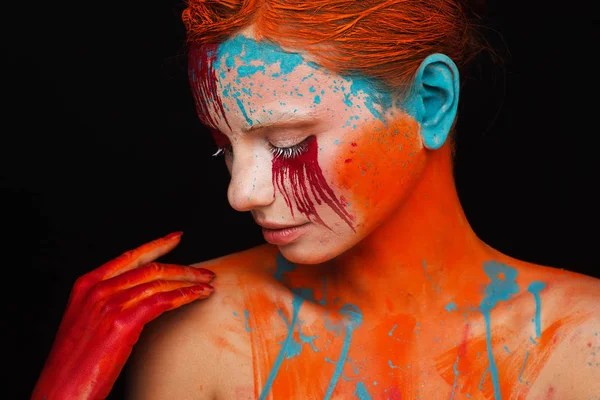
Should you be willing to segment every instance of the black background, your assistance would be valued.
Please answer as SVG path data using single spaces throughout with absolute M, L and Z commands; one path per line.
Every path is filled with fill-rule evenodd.
M 181 245 L 162 260 L 190 264 L 261 244 L 263 238 L 249 216 L 231 210 L 226 199 L 228 176 L 222 160 L 210 157 L 216 148 L 197 119 L 187 81 L 183 26 L 180 20 L 183 1 L 155 2 L 85 3 L 63 2 L 13 2 L 2 6 L 2 121 L 0 149 L 0 175 L 3 242 L 2 305 L 4 363 L 17 378 L 4 388 L 2 398 L 27 399 L 50 349 L 73 281 L 79 276 L 128 249 L 176 230 L 186 231 Z M 456 176 L 461 201 L 476 233 L 490 245 L 517 258 L 600 277 L 595 254 L 598 239 L 596 146 L 598 131 L 598 64 L 594 61 L 600 38 L 597 15 L 580 0 L 551 7 L 548 2 L 490 1 L 483 31 L 500 55 L 501 62 L 483 54 L 464 80 L 457 147 Z M 118 400 L 123 395 L 121 378 L 109 398 Z

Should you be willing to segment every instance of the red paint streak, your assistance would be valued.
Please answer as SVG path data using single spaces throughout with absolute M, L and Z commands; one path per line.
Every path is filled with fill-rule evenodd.
M 402 398 L 401 393 L 398 387 L 395 386 L 389 389 L 389 395 L 388 399 L 391 400 L 401 400 Z
M 347 164 L 352 162 L 352 159 L 346 159 L 345 162 Z
M 590 341 L 587 345 L 590 349 L 592 345 L 592 344 Z
M 357 147 L 357 143 L 353 142 L 351 143 L 352 147 Z
M 318 163 L 318 145 L 315 136 L 308 139 L 306 152 L 296 157 L 288 159 L 274 156 L 272 164 L 272 178 L 274 189 L 279 189 L 293 215 L 293 202 L 300 213 L 306 216 L 309 220 L 323 225 L 330 229 L 322 220 L 316 210 L 316 206 L 325 203 L 354 230 L 352 221 L 353 217 L 346 211 L 345 203 L 337 199 L 333 191 L 328 185 Z M 291 184 L 291 194 L 287 191 L 284 184 L 287 177 Z
M 461 343 L 458 350 L 458 357 L 463 358 L 465 358 L 467 350 L 467 345 L 469 337 L 470 330 L 470 326 L 468 323 L 464 328 L 462 341 Z
M 554 397 L 555 389 L 552 387 L 550 387 L 544 398 L 544 400 L 550 400 Z
M 211 111 L 222 117 L 231 129 L 225 115 L 225 111 L 218 92 L 217 83 L 218 82 L 213 65 L 217 58 L 218 52 L 218 44 L 208 44 L 204 45 L 195 45 L 191 46 L 188 56 L 188 72 L 191 89 L 195 100 L 197 114 L 204 124 L 213 128 L 218 125 L 218 121 Z

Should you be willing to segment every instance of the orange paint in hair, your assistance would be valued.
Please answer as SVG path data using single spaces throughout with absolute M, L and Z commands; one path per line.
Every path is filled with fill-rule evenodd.
M 477 43 L 475 32 L 460 1 L 438 0 L 391 0 L 369 1 L 341 0 L 229 0 L 222 1 L 188 0 L 182 18 L 187 31 L 188 44 L 220 43 L 240 29 L 253 24 L 257 39 L 266 39 L 288 48 L 300 48 L 310 53 L 318 64 L 340 74 L 356 73 L 373 78 L 399 91 L 407 87 L 423 59 L 432 53 L 443 53 L 452 59 L 460 68 L 484 47 Z

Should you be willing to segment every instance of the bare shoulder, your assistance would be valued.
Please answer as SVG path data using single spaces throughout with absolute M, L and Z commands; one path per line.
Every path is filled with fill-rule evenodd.
M 516 261 L 516 265 L 519 272 L 518 279 L 520 285 L 529 292 L 538 293 L 547 305 L 548 318 L 560 318 L 566 314 L 581 313 L 599 313 L 600 287 L 600 279 L 573 271 L 520 261 Z
M 128 365 L 128 399 L 211 399 L 227 397 L 239 397 L 242 385 L 237 387 L 238 394 L 222 393 L 230 386 L 231 377 L 223 376 L 222 371 L 231 370 L 230 365 L 235 362 L 237 371 L 236 382 L 248 381 L 247 387 L 252 385 L 251 346 L 245 335 L 244 316 L 244 305 L 248 296 L 247 287 L 258 286 L 264 287 L 276 281 L 270 279 L 276 269 L 276 247 L 264 245 L 244 251 L 193 265 L 211 270 L 217 274 L 212 284 L 216 288 L 210 297 L 165 313 L 147 325 L 134 349 Z
M 562 271 L 558 273 L 556 280 L 550 280 L 551 285 L 546 296 L 556 305 L 553 317 L 558 321 L 571 318 L 578 321 L 572 330 L 565 330 L 565 337 L 555 349 L 544 372 L 546 376 L 540 376 L 541 380 L 547 379 L 549 383 L 546 395 L 551 392 L 555 398 L 566 399 L 600 399 L 600 279 L 578 273 Z
M 538 378 L 538 383 L 532 391 L 533 398 L 572 399 L 600 399 L 600 279 L 590 276 L 566 270 L 526 263 L 518 263 L 519 275 L 525 289 L 532 293 L 536 299 L 537 307 L 540 311 L 540 331 L 536 346 L 541 354 L 548 353 L 547 361 Z

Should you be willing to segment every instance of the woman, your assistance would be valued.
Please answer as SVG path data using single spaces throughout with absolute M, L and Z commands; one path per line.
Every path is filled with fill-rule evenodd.
M 190 267 L 151 262 L 178 245 L 181 234 L 173 234 L 128 253 L 81 278 L 74 288 L 54 346 L 32 398 L 104 398 L 136 343 L 131 363 L 130 397 L 134 399 L 242 398 L 307 399 L 504 398 L 587 399 L 600 394 L 598 279 L 517 260 L 494 250 L 479 240 L 468 224 L 457 197 L 452 172 L 452 138 L 459 98 L 459 70 L 479 49 L 459 1 L 276 1 L 247 0 L 218 2 L 192 1 L 183 15 L 190 42 L 190 81 L 201 120 L 209 127 L 232 175 L 227 198 L 236 211 L 250 211 L 269 244 Z

